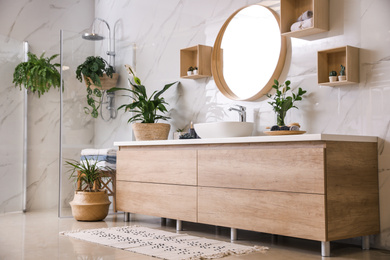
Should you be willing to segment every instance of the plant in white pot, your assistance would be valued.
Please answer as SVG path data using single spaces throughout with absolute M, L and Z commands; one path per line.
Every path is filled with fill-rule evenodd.
M 108 167 L 97 167 L 98 161 L 94 161 L 84 160 L 80 162 L 75 160 L 65 162 L 70 168 L 71 173 L 70 178 L 75 178 L 77 182 L 84 182 L 87 187 L 83 190 L 76 190 L 74 198 L 70 203 L 72 210 L 72 214 L 77 221 L 99 221 L 104 219 L 108 214 L 110 202 L 108 198 L 107 190 L 100 190 L 100 176 L 103 171 L 112 171 L 112 169 Z
M 158 120 L 167 120 L 171 118 L 164 115 L 167 111 L 165 105 L 169 105 L 161 95 L 177 82 L 172 83 L 165 85 L 163 89 L 159 91 L 154 91 L 150 97 L 148 97 L 145 86 L 141 85 L 141 80 L 136 76 L 133 70 L 129 65 L 125 65 L 129 73 L 133 78 L 133 83 L 129 78 L 129 82 L 133 89 L 121 88 L 114 88 L 109 90 L 109 92 L 113 91 L 122 90 L 129 91 L 131 95 L 125 95 L 130 99 L 130 103 L 121 105 L 117 110 L 124 108 L 126 112 L 132 113 L 131 117 L 128 121 L 128 123 L 133 123 L 132 127 L 137 141 L 148 140 L 167 140 L 170 128 L 170 124 L 164 123 L 158 123 Z

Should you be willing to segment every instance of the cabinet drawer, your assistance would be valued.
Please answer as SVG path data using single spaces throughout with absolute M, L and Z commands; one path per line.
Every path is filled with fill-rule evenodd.
M 322 241 L 326 241 L 325 228 L 325 206 L 324 195 L 314 194 L 304 194 L 285 192 L 279 192 L 218 188 L 198 187 L 198 222 L 208 224 L 249 230 L 268 233 Z
M 117 155 L 117 180 L 135 181 L 144 182 L 191 185 L 197 185 L 196 158 L 196 150 L 172 150 L 152 149 L 148 150 L 144 149 L 135 149 L 131 150 L 119 151 Z
M 163 184 L 137 183 L 122 181 L 117 181 L 116 189 L 117 193 L 116 201 L 118 210 L 128 212 L 175 219 L 194 222 L 197 222 L 197 188 L 193 186 L 165 185 Z
M 295 148 L 288 148 L 286 146 L 278 148 L 231 149 L 198 150 L 198 186 L 204 186 L 253 189 L 283 191 L 313 193 L 324 194 L 324 148 L 315 147 Z

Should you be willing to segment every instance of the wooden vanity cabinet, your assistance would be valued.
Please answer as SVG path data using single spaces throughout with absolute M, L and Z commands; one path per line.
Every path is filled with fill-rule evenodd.
M 311 141 L 299 142 L 276 142 L 209 144 L 132 146 L 121 146 L 118 153 L 117 168 L 117 208 L 121 211 L 144 214 L 228 227 L 321 241 L 329 241 L 379 233 L 379 207 L 377 142 Z
M 194 222 L 197 222 L 197 184 L 196 159 L 197 157 L 196 150 L 190 149 L 154 149 L 151 147 L 140 147 L 133 149 L 126 147 L 120 149 L 117 155 L 117 177 L 116 196 L 117 208 L 119 211 L 130 212 Z

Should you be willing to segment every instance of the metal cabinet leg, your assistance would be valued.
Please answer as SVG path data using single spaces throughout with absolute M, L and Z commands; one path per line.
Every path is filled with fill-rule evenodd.
M 324 257 L 330 257 L 330 242 L 328 241 L 321 241 L 321 255 Z
M 237 239 L 237 229 L 235 228 L 231 228 L 231 241 L 236 241 Z
M 369 250 L 370 248 L 370 237 L 368 236 L 362 236 L 362 249 L 365 250 Z
M 215 226 L 215 233 L 216 235 L 220 235 L 221 233 L 221 228 L 219 226 Z
M 126 222 L 130 222 L 130 212 L 124 212 L 124 221 Z
M 182 221 L 180 220 L 176 220 L 176 230 L 178 231 L 182 231 Z

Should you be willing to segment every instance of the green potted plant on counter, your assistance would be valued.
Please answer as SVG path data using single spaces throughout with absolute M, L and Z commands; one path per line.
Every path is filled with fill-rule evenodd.
M 39 97 L 50 90 L 51 87 L 56 88 L 60 88 L 61 82 L 61 77 L 57 67 L 60 67 L 60 64 L 56 63 L 52 64 L 52 62 L 59 54 L 52 55 L 51 57 L 47 58 L 44 57 L 44 52 L 39 58 L 34 54 L 28 51 L 28 61 L 22 62 L 16 66 L 14 71 L 13 78 L 13 83 L 15 83 L 15 87 L 19 86 L 21 90 L 22 85 L 28 90 L 33 93 L 37 93 Z
M 115 87 L 117 83 L 119 75 L 115 72 L 113 67 L 107 63 L 108 62 L 99 56 L 88 56 L 84 62 L 77 67 L 76 72 L 76 77 L 81 83 L 83 78 L 87 88 L 87 103 L 91 108 L 84 107 L 86 113 L 91 115 L 94 119 L 98 117 L 98 110 L 101 104 L 102 100 L 102 91 L 108 90 Z
M 99 178 L 102 171 L 113 171 L 108 167 L 97 167 L 98 161 L 91 161 L 87 160 L 79 161 L 73 160 L 65 162 L 70 169 L 71 174 L 69 178 L 74 178 L 78 182 L 82 182 L 86 184 L 86 188 L 83 190 L 76 190 L 73 201 L 70 202 L 72 210 L 72 214 L 76 220 L 83 221 L 99 221 L 104 219 L 108 214 L 110 202 L 108 198 L 107 190 L 100 190 Z
M 133 82 L 129 78 L 129 82 L 133 89 L 121 88 L 114 88 L 108 91 L 113 91 L 122 90 L 130 92 L 130 95 L 126 95 L 129 99 L 130 103 L 121 105 L 118 110 L 123 108 L 127 112 L 132 113 L 131 117 L 128 121 L 128 123 L 133 123 L 132 127 L 137 141 L 146 140 L 163 140 L 168 138 L 170 128 L 170 124 L 164 123 L 158 123 L 158 120 L 167 120 L 171 117 L 163 115 L 167 112 L 166 105 L 169 105 L 161 95 L 173 85 L 177 83 L 176 82 L 165 85 L 163 89 L 159 91 L 155 91 L 148 97 L 145 86 L 141 84 L 141 80 L 136 76 L 134 71 L 129 65 L 125 65 L 129 73 L 133 78 Z
M 299 88 L 296 94 L 291 91 L 292 96 L 287 95 L 289 90 L 291 89 L 289 85 L 292 83 L 288 80 L 284 83 L 279 85 L 279 83 L 275 78 L 272 88 L 276 90 L 274 96 L 267 94 L 267 97 L 273 99 L 272 101 L 268 102 L 273 108 L 276 113 L 277 117 L 277 126 L 285 126 L 285 122 L 284 122 L 287 111 L 292 108 L 298 108 L 293 104 L 297 101 L 302 100 L 302 96 L 307 92 L 301 88 Z

